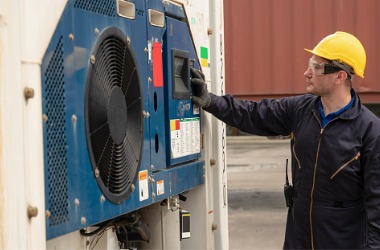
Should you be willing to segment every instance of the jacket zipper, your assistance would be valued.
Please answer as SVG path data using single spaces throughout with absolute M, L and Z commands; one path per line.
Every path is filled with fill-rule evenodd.
M 295 152 L 295 137 L 294 133 L 291 133 L 291 139 L 293 140 L 293 144 L 292 151 L 295 158 L 298 164 L 298 168 L 301 169 L 301 165 L 299 160 Z
M 332 179 L 344 168 L 352 162 L 356 160 L 360 157 L 361 153 L 359 152 L 358 152 L 355 157 L 350 160 L 347 162 L 342 166 L 335 172 L 334 173 L 330 178 L 331 179 Z
M 323 131 L 324 133 L 324 127 L 323 129 L 320 121 L 314 112 L 313 113 L 313 114 L 319 123 L 321 130 L 320 129 L 320 134 L 318 142 L 318 146 L 317 150 L 315 163 L 314 168 L 313 179 L 311 192 L 310 197 L 310 204 L 309 213 L 310 219 L 309 217 L 310 223 L 311 250 L 312 249 L 314 250 L 314 243 L 313 226 L 312 217 L 313 199 L 313 195 L 315 186 L 316 172 L 318 161 L 320 148 L 322 137 Z M 325 129 L 327 125 L 333 121 L 337 120 L 339 118 L 335 118 L 327 123 L 325 126 Z
M 310 206 L 309 211 L 310 229 L 311 245 L 311 249 L 315 250 L 314 249 L 314 244 L 313 227 L 312 216 L 313 200 L 313 196 L 315 185 L 316 172 L 318 160 L 320 147 L 322 134 L 323 132 L 323 128 L 321 128 L 320 134 L 317 151 L 316 159 L 314 167 L 313 179 L 311 192 L 310 197 Z

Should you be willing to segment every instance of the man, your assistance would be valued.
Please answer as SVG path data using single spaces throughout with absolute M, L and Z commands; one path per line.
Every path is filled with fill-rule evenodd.
M 276 99 L 264 99 L 259 102 L 236 99 L 230 95 L 218 96 L 208 92 L 202 73 L 192 69 L 193 102 L 226 123 L 248 133 L 265 136 L 284 135 L 291 135 L 293 198 L 293 206 L 289 208 L 287 220 L 284 249 L 349 249 L 380 248 L 380 120 L 361 104 L 359 97 L 352 88 L 352 78 L 356 75 L 363 78 L 366 61 L 365 51 L 359 40 L 352 35 L 344 32 L 337 32 L 322 39 L 313 50 L 305 50 L 312 54 L 305 74 L 307 95 Z

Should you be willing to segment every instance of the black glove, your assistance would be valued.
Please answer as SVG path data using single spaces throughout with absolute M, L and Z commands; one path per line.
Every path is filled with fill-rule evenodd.
M 192 90 L 193 94 L 191 98 L 192 98 L 193 103 L 199 106 L 199 107 L 206 108 L 209 106 L 211 102 L 211 98 L 209 93 L 207 89 L 207 84 L 205 83 L 205 79 L 204 74 L 200 71 L 193 68 L 190 68 L 191 72 L 191 74 L 192 80 L 191 78 Z

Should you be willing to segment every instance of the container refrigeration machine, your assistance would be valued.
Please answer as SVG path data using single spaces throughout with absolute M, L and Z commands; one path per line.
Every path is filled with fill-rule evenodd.
M 52 38 L 42 63 L 42 85 L 46 209 L 47 213 L 46 224 L 47 240 L 82 228 L 82 235 L 89 236 L 113 225 L 120 241 L 127 243 L 136 239 L 150 241 L 150 231 L 135 213 L 127 214 L 148 205 L 185 192 L 204 183 L 204 163 L 201 159 L 201 131 L 199 109 L 191 103 L 190 67 L 200 68 L 183 6 L 172 2 L 148 1 L 101 1 L 72 0 L 68 2 Z M 92 225 L 95 232 L 87 232 L 83 229 Z
M 0 0 L 0 98 L 1 102 L 0 125 L 0 201 L 0 248 L 57 249 L 183 249 L 228 247 L 228 235 L 225 175 L 218 177 L 226 165 L 215 167 L 221 156 L 221 126 L 191 102 L 190 67 L 206 70 L 206 77 L 210 79 L 210 65 L 215 59 L 200 61 L 197 43 L 190 29 L 192 25 L 206 34 L 205 42 L 209 43 L 207 32 L 208 21 L 203 21 L 213 10 L 200 11 L 205 3 L 211 8 L 219 8 L 220 4 L 213 1 L 186 1 L 186 6 L 194 11 L 190 25 L 183 1 L 149 0 L 60 0 L 54 3 L 47 0 L 26 1 L 21 0 L 11 2 Z M 210 149 L 215 141 L 219 145 L 214 147 L 217 157 L 213 156 Z M 204 22 L 202 28 L 197 24 Z

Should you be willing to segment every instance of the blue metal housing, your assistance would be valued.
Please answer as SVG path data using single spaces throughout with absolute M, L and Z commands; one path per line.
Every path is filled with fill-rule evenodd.
M 129 1 L 135 5 L 135 19 L 130 19 L 119 16 L 115 0 L 69 0 L 46 51 L 42 65 L 42 95 L 44 146 L 46 222 L 47 239 L 51 239 L 122 215 L 204 184 L 204 162 L 198 159 L 202 156 L 200 151 L 173 159 L 170 144 L 170 128 L 171 120 L 194 119 L 199 122 L 200 116 L 190 111 L 194 109 L 190 99 L 176 100 L 172 98 L 172 90 L 171 53 L 172 49 L 187 51 L 193 66 L 200 68 L 182 7 L 165 2 L 149 0 L 143 1 Z M 86 77 L 92 60 L 92 52 L 101 34 L 110 27 L 116 27 L 129 39 L 136 63 L 141 84 L 140 88 L 144 114 L 143 123 L 143 138 L 138 173 L 146 173 L 150 178 L 143 183 L 136 175 L 133 179 L 133 188 L 128 198 L 117 204 L 109 200 L 102 192 L 97 182 L 98 175 L 94 172 L 89 153 L 85 122 Z M 163 87 L 156 87 L 149 79 L 153 79 L 153 69 L 150 46 L 154 42 L 161 42 L 162 48 Z M 149 23 L 148 9 L 153 9 L 165 15 L 165 27 L 157 27 Z M 178 111 L 182 104 L 190 108 L 180 114 Z M 141 194 L 142 190 L 148 190 L 148 194 Z M 166 10 L 170 11 L 170 17 L 166 16 Z M 142 189 L 142 185 L 147 183 L 146 189 Z

